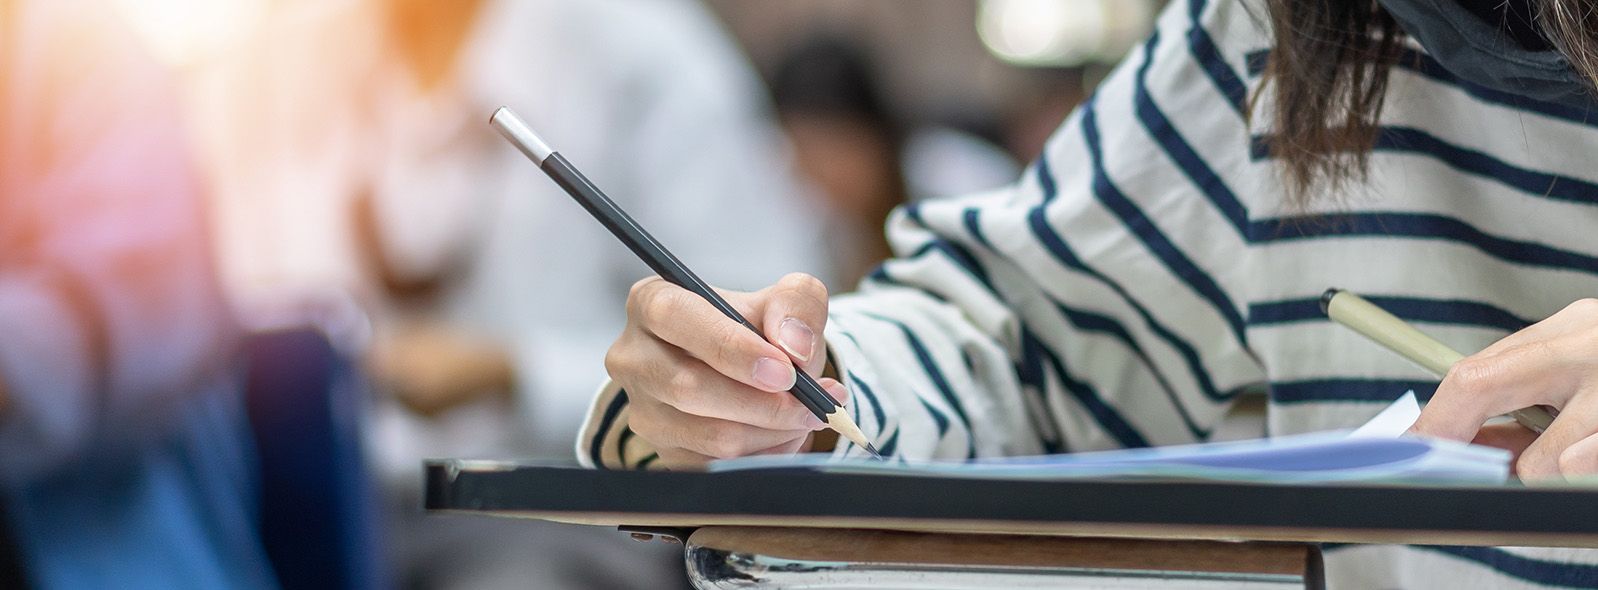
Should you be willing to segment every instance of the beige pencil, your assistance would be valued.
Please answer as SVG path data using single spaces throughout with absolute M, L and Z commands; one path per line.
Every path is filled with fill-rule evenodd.
M 1322 310 L 1333 320 L 1382 345 L 1440 377 L 1445 376 L 1453 365 L 1463 359 L 1464 355 L 1420 331 L 1411 325 L 1356 294 L 1335 288 L 1326 290 L 1321 299 Z M 1514 411 L 1509 414 L 1521 425 L 1535 432 L 1543 432 L 1552 422 L 1553 416 L 1540 405 Z

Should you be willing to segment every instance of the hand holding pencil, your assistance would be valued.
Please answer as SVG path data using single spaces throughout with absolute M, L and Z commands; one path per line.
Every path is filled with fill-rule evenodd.
M 500 107 L 489 122 L 659 276 L 636 283 L 628 296 L 628 326 L 606 357 L 607 370 L 629 395 L 631 431 L 654 445 L 665 465 L 700 464 L 712 459 L 811 450 L 820 439 L 812 433 L 830 429 L 877 457 L 877 452 L 843 407 L 849 392 L 835 380 L 812 378 L 826 367 L 826 350 L 820 336 L 826 321 L 828 293 L 818 279 L 793 273 L 769 289 L 747 294 L 724 292 L 711 288 L 507 108 Z
M 1330 289 L 1321 302 L 1329 316 L 1441 376 L 1443 380 L 1411 432 L 1449 439 L 1482 442 L 1517 452 L 1516 471 L 1523 481 L 1598 476 L 1598 300 L 1588 299 L 1575 302 L 1544 320 L 1504 338 L 1473 355 L 1463 356 L 1353 293 Z M 1490 417 L 1508 413 L 1518 424 L 1482 426 Z
M 695 464 L 710 460 L 758 454 L 783 454 L 815 450 L 815 435 L 825 433 L 827 424 L 787 392 L 797 380 L 796 369 L 819 377 L 827 361 L 827 351 L 819 336 L 826 323 L 827 290 L 817 280 L 803 275 L 790 275 L 771 287 L 752 293 L 722 293 L 725 298 L 774 338 L 769 342 L 728 320 L 702 300 L 661 279 L 649 279 L 635 286 L 630 296 L 627 326 L 606 357 L 608 371 L 630 393 L 629 427 L 653 444 L 666 464 Z M 831 378 L 819 378 L 818 382 L 840 403 L 848 400 L 848 391 Z

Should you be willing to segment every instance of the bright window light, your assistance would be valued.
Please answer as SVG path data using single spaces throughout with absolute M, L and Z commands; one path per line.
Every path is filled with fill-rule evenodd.
M 1007 62 L 1024 66 L 1076 66 L 1094 62 L 1111 62 L 1119 60 L 1127 51 L 1149 33 L 1153 16 L 1153 0 L 981 0 L 978 7 L 977 27 L 980 38 L 990 53 Z
M 155 56 L 174 66 L 186 66 L 194 64 L 243 34 L 258 21 L 265 9 L 265 0 L 115 0 L 115 6 L 136 33 L 146 41 Z

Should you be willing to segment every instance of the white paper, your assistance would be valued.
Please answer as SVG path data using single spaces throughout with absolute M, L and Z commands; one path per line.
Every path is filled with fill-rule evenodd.
M 1359 428 L 1351 433 L 1349 437 L 1367 437 L 1394 438 L 1403 435 L 1418 419 L 1421 411 L 1416 397 L 1413 391 L 1409 391 Z
M 841 473 L 869 473 L 918 476 L 1051 480 L 1089 478 L 1144 477 L 1290 483 L 1337 482 L 1501 483 L 1508 478 L 1510 454 L 1504 450 L 1444 440 L 1403 435 L 1419 416 L 1418 403 L 1412 391 L 1398 399 L 1359 429 L 1305 434 L 1254 440 L 1043 456 L 998 458 L 973 461 L 836 460 L 824 455 L 788 457 L 752 457 L 713 462 L 711 471 L 802 468 Z

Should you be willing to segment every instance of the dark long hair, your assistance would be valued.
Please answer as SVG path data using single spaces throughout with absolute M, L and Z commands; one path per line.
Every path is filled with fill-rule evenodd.
M 1270 153 L 1280 165 L 1290 205 L 1300 207 L 1324 194 L 1336 194 L 1350 182 L 1362 181 L 1367 173 L 1368 155 L 1375 143 L 1389 74 L 1400 53 L 1403 32 L 1393 18 L 1373 0 L 1265 0 L 1275 41 L 1260 92 L 1271 92 L 1274 102 L 1270 116 Z M 1548 44 L 1565 55 L 1579 75 L 1590 81 L 1598 80 L 1598 0 L 1529 0 L 1529 9 L 1538 32 Z

